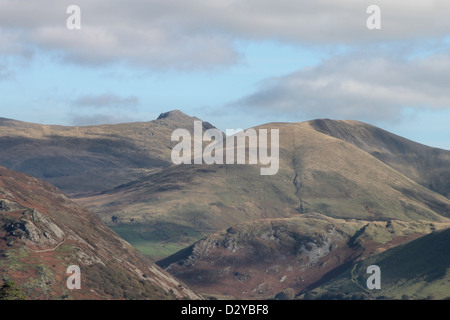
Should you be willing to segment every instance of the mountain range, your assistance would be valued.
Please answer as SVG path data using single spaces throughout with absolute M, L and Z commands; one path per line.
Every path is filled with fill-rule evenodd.
M 182 128 L 192 132 L 194 121 L 199 120 L 176 110 L 162 114 L 155 120 L 149 122 L 83 127 L 46 126 L 5 119 L 0 120 L 0 164 L 14 170 L 24 172 L 53 183 L 75 201 L 100 217 L 98 224 L 106 225 L 140 251 L 139 259 L 151 259 L 173 276 L 203 296 L 214 298 L 244 298 L 261 299 L 286 297 L 291 298 L 398 298 L 404 295 L 414 298 L 434 297 L 446 298 L 450 293 L 444 289 L 446 261 L 439 270 L 439 276 L 430 276 L 434 271 L 426 266 L 427 257 L 424 243 L 443 242 L 450 222 L 450 151 L 424 146 L 368 124 L 355 121 L 322 119 L 296 123 L 269 123 L 253 129 L 279 129 L 279 171 L 273 176 L 260 176 L 260 164 L 173 165 L 170 158 L 171 150 L 176 143 L 170 139 L 174 129 Z M 367 260 L 380 265 L 387 280 L 398 284 L 382 288 L 386 291 L 376 293 L 360 289 Z M 408 272 L 403 279 L 395 267 L 395 255 L 409 255 L 401 252 L 414 252 L 422 262 L 422 273 Z M 426 252 L 439 260 L 439 251 Z M 215 127 L 203 121 L 203 130 Z M 82 238 L 88 238 L 90 233 L 87 229 Z M 436 294 L 429 293 L 435 288 L 440 288 Z
M 82 204 L 89 208 L 105 222 L 147 254 L 157 259 L 176 251 L 212 232 L 223 230 L 236 224 L 255 219 L 291 217 L 306 213 L 317 212 L 335 218 L 352 218 L 368 220 L 380 220 L 399 219 L 407 221 L 422 219 L 439 221 L 450 215 L 449 199 L 423 186 L 361 149 L 344 141 L 316 131 L 311 122 L 290 124 L 276 123 L 265 125 L 257 128 L 279 129 L 280 143 L 280 168 L 275 176 L 261 176 L 257 165 L 185 165 L 173 166 L 104 192 L 77 199 Z M 450 167 L 450 161 L 448 166 L 443 166 L 442 172 Z
M 178 111 L 169 113 L 163 113 L 155 121 L 110 125 L 73 127 L 52 125 L 42 125 L 0 118 L 0 144 L 2 148 L 0 155 L 0 164 L 13 170 L 25 173 L 47 181 L 62 189 L 65 193 L 72 194 L 100 191 L 128 182 L 158 169 L 165 168 L 171 164 L 170 155 L 171 144 L 170 135 L 181 123 L 185 123 L 191 131 L 193 127 L 193 121 L 198 119 L 186 115 Z M 209 130 L 212 126 L 204 121 L 204 127 Z

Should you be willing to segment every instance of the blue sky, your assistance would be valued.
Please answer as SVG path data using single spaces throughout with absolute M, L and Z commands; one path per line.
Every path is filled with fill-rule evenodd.
M 416 141 L 436 147 L 450 149 L 450 20 L 446 15 L 450 10 L 448 1 L 419 0 L 412 4 L 407 1 L 376 1 L 381 10 L 381 30 L 370 30 L 366 27 L 367 7 L 373 2 L 354 0 L 335 1 L 251 0 L 192 0 L 70 1 L 48 1 L 0 0 L 0 117 L 47 124 L 80 125 L 154 120 L 161 112 L 177 109 L 210 122 L 223 130 L 230 128 L 245 128 L 268 122 L 282 121 L 297 122 L 318 118 L 349 119 L 364 121 Z M 72 3 L 81 8 L 81 30 L 68 30 L 66 9 Z

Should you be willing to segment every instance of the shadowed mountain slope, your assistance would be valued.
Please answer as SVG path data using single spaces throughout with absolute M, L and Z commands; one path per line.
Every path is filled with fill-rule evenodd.
M 172 132 L 179 127 L 193 130 L 193 121 L 198 119 L 176 110 L 161 114 L 156 121 L 129 123 L 111 125 L 85 126 L 63 126 L 41 125 L 0 118 L 0 164 L 12 170 L 23 172 L 52 183 L 67 193 L 81 193 L 104 190 L 133 180 L 156 170 L 167 167 L 171 164 L 170 155 L 172 143 L 170 139 Z M 204 128 L 208 129 L 213 127 L 208 123 L 204 122 Z

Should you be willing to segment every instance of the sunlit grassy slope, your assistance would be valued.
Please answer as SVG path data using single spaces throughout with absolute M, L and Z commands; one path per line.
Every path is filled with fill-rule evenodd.
M 351 218 L 369 220 L 383 220 L 396 219 L 408 221 L 421 220 L 438 221 L 449 215 L 450 200 L 424 187 L 352 144 L 316 131 L 309 123 L 286 124 L 282 123 L 273 123 L 255 128 L 280 129 L 280 167 L 277 175 L 267 176 L 260 175 L 260 167 L 256 165 L 186 165 L 174 166 L 95 196 L 79 199 L 80 203 L 89 207 L 110 225 L 116 225 L 120 234 L 122 226 L 127 225 L 145 240 L 145 229 L 163 225 L 175 225 L 189 233 L 206 234 L 224 229 L 235 224 L 255 219 L 289 217 L 310 212 L 317 212 L 336 218 Z M 148 243 L 166 241 L 176 244 L 182 243 L 181 238 L 187 239 L 182 233 L 174 234 L 170 230 L 160 233 L 160 237 Z M 140 239 L 138 246 L 145 246 Z M 118 218 L 112 223 L 113 216 Z

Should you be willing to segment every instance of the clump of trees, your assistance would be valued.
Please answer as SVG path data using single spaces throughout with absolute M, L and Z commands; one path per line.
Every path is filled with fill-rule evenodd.
M 0 289 L 0 300 L 25 300 L 26 298 L 20 287 L 13 281 L 5 281 Z

